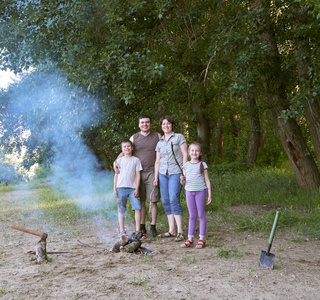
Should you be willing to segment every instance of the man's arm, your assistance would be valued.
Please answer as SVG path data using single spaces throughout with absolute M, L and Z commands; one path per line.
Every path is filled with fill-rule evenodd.
M 124 156 L 123 152 L 121 152 L 116 159 L 113 164 L 113 167 L 116 174 L 119 174 L 120 172 L 120 167 L 117 161 L 118 159 Z

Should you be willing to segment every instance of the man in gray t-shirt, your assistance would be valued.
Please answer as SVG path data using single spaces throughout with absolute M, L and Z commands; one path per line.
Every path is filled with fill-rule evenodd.
M 139 125 L 140 131 L 129 138 L 134 143 L 134 155 L 140 159 L 143 169 L 141 173 L 141 179 L 139 192 L 141 203 L 141 225 L 140 230 L 146 235 L 146 228 L 145 224 L 146 220 L 146 202 L 149 202 L 149 214 L 151 226 L 150 231 L 153 237 L 157 236 L 156 224 L 157 218 L 157 204 L 160 200 L 160 195 L 159 186 L 153 186 L 154 176 L 154 166 L 156 157 L 156 153 L 155 149 L 157 144 L 161 137 L 160 134 L 151 130 L 151 117 L 143 115 L 139 117 Z M 114 169 L 116 173 L 122 172 L 116 162 L 114 164 Z M 120 157 L 124 154 L 120 153 L 118 157 Z

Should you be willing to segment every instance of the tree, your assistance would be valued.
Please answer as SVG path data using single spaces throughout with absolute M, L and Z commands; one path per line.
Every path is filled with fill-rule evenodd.
M 82 87 L 97 97 L 102 107 L 104 121 L 83 135 L 102 161 L 110 159 L 110 153 L 117 149 L 121 136 L 130 136 L 136 129 L 136 118 L 141 113 L 150 113 L 158 119 L 164 113 L 171 114 L 180 122 L 182 130 L 186 130 L 189 141 L 200 140 L 209 157 L 216 153 L 225 160 L 243 160 L 255 166 L 259 159 L 272 151 L 274 160 L 285 151 L 301 186 L 315 187 L 319 185 L 319 173 L 314 157 L 320 157 L 319 118 L 319 43 L 313 32 L 318 30 L 319 5 L 313 1 L 296 0 L 288 1 L 228 1 L 216 0 L 148 1 L 144 0 L 130 1 L 111 0 L 104 2 L 84 0 L 80 1 L 42 1 L 36 5 L 29 1 L 5 0 L 0 20 L 2 57 L 3 64 L 18 70 L 32 65 L 36 66 L 48 60 L 65 73 L 69 81 Z M 272 146 L 263 141 L 263 136 L 272 141 Z M 276 151 L 274 146 L 281 143 L 283 148 Z M 105 141 L 111 144 L 105 146 Z

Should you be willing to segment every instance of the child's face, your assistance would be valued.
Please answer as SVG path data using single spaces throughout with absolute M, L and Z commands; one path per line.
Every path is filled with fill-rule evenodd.
M 191 158 L 192 159 L 197 159 L 199 158 L 201 154 L 201 150 L 199 146 L 197 145 L 191 145 L 189 148 L 189 155 Z
M 122 142 L 122 152 L 125 154 L 131 154 L 133 149 L 132 145 L 130 145 L 132 144 L 128 142 L 124 142 L 123 144 Z

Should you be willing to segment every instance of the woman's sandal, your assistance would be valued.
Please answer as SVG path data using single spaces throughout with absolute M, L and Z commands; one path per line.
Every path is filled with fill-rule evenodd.
M 182 246 L 180 247 L 184 248 L 191 247 L 193 245 L 193 241 L 188 240 L 180 245 Z
M 175 242 L 179 242 L 185 239 L 184 235 L 182 233 L 178 233 L 177 237 L 175 238 Z
M 205 247 L 205 241 L 201 239 L 199 239 L 197 244 L 195 248 L 200 249 Z
M 165 232 L 167 233 L 163 233 L 156 236 L 159 238 L 164 238 L 175 237 L 177 236 L 169 232 Z

